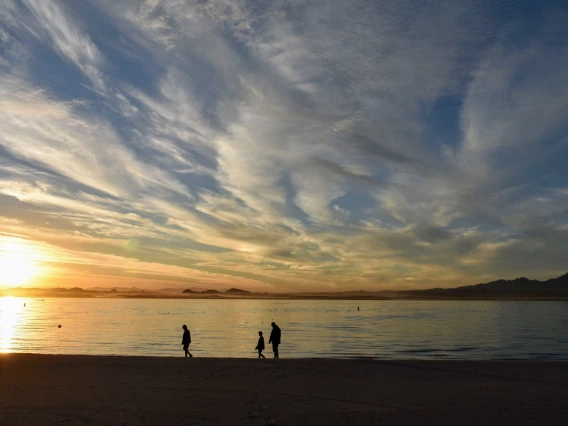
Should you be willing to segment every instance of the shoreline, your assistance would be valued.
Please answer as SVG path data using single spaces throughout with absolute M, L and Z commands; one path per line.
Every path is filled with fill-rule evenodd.
M 472 296 L 468 297 L 444 296 L 376 296 L 372 295 L 366 296 L 337 296 L 299 295 L 283 295 L 275 294 L 267 296 L 259 295 L 243 296 L 195 295 L 189 296 L 161 294 L 136 294 L 132 295 L 124 294 L 113 295 L 101 294 L 44 294 L 40 293 L 34 294 L 24 294 L 7 292 L 0 295 L 0 297 L 7 297 L 37 299 L 86 299 L 115 300 L 134 299 L 179 300 L 214 300 L 218 301 L 227 300 L 254 300 L 319 301 L 523 301 L 546 302 L 564 302 L 568 301 L 568 296 Z
M 484 361 L 440 360 L 390 360 L 307 358 L 286 359 L 202 358 L 126 356 L 0 354 L 0 424 L 16 425 L 50 424 L 79 425 L 87 424 L 256 425 L 274 424 L 283 425 L 403 424 L 414 425 L 475 424 L 564 424 L 568 411 L 568 361 L 508 360 Z
M 368 356 L 332 357 L 321 357 L 316 356 L 308 357 L 291 357 L 285 356 L 278 360 L 274 361 L 271 349 L 269 347 L 263 351 L 267 362 L 284 362 L 289 363 L 313 361 L 322 362 L 356 362 L 393 363 L 423 363 L 462 364 L 473 363 L 486 364 L 509 363 L 537 364 L 564 363 L 568 369 L 568 355 L 563 359 L 525 358 L 473 358 L 469 359 L 444 357 L 440 358 L 385 358 Z M 103 354 L 57 353 L 21 352 L 0 352 L 0 364 L 3 358 L 16 357 L 24 357 L 79 358 L 91 358 L 100 361 L 107 359 L 119 359 L 124 361 L 147 360 L 177 360 L 183 358 L 183 350 L 179 350 L 177 356 L 168 355 L 164 356 L 159 355 Z M 193 359 L 215 362 L 221 361 L 254 362 L 259 361 L 254 350 L 249 357 L 234 357 L 220 356 L 216 357 L 195 355 L 195 348 Z

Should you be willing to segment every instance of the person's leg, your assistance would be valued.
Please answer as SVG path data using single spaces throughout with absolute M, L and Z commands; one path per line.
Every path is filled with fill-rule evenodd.
M 259 350 L 259 360 L 260 358 L 264 358 L 266 357 L 262 354 L 262 350 Z

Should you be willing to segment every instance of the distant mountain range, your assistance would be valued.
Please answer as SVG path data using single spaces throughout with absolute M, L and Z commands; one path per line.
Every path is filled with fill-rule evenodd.
M 508 296 L 527 297 L 564 297 L 568 296 L 568 273 L 560 277 L 551 279 L 544 281 L 533 280 L 523 277 L 511 280 L 498 280 L 487 283 L 465 286 L 454 288 L 436 288 L 424 290 L 415 290 L 404 292 L 410 294 L 417 295 L 447 297 L 504 297 Z
M 218 294 L 222 293 L 235 294 L 245 294 L 250 293 L 252 292 L 236 288 L 231 288 L 222 292 L 217 290 L 209 290 L 197 291 L 190 289 L 185 289 L 182 293 L 189 294 Z
M 481 284 L 464 286 L 453 288 L 435 288 L 424 290 L 349 291 L 339 292 L 281 293 L 260 293 L 234 288 L 222 291 L 211 289 L 180 289 L 170 288 L 158 290 L 144 290 L 133 287 L 128 288 L 122 287 L 104 288 L 100 287 L 84 289 L 78 287 L 70 288 L 16 288 L 0 289 L 0 296 L 41 297 L 98 297 L 147 298 L 241 298 L 272 299 L 327 299 L 360 300 L 415 299 L 491 299 L 504 300 L 508 299 L 545 300 L 555 299 L 568 300 L 568 273 L 560 277 L 544 281 L 532 280 L 524 277 L 511 280 L 499 280 Z
M 118 292 L 139 292 L 144 290 L 137 287 L 90 287 L 83 290 L 88 291 L 110 291 L 114 290 Z

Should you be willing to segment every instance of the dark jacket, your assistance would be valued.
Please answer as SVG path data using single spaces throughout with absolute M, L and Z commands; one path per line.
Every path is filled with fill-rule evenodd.
M 265 348 L 264 337 L 262 336 L 260 336 L 258 342 L 257 347 L 254 349 L 259 350 L 264 350 Z
M 270 336 L 269 343 L 280 344 L 281 342 L 281 329 L 276 325 L 274 325 Z
M 185 330 L 183 335 L 182 344 L 184 345 L 189 344 L 191 343 L 191 339 L 189 330 Z

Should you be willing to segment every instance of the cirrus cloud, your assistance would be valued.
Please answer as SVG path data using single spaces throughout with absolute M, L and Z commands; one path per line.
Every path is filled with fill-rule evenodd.
M 469 2 L 352 1 L 196 1 L 158 0 L 81 2 L 9 0 L 0 4 L 0 71 L 0 236 L 25 238 L 60 254 L 51 260 L 63 276 L 89 275 L 104 283 L 138 280 L 147 286 L 195 283 L 288 291 L 361 288 L 411 288 L 450 285 L 526 275 L 540 279 L 565 272 L 568 217 L 567 130 L 568 100 L 568 31 L 561 23 L 567 7 L 548 1 L 530 12 L 530 2 Z

